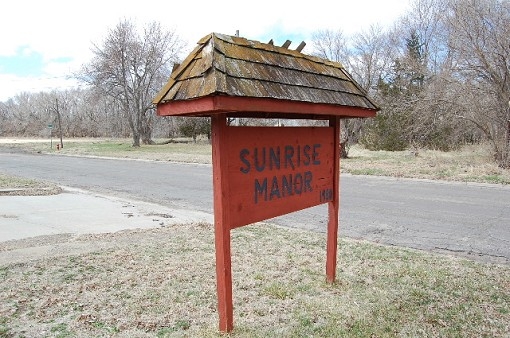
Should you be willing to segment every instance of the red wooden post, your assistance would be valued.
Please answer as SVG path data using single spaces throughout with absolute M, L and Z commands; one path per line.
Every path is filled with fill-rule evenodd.
M 328 202 L 328 219 L 327 242 L 326 274 L 328 283 L 334 283 L 336 275 L 337 251 L 338 232 L 339 210 L 340 196 L 339 192 L 340 170 L 340 117 L 330 117 L 329 123 L 330 127 L 334 127 L 334 152 L 333 167 L 333 197 L 332 201 Z
M 228 144 L 228 137 L 225 113 L 218 115 L 212 115 L 211 119 L 212 135 L 214 204 L 215 241 L 216 261 L 217 292 L 219 321 L 219 330 L 223 332 L 229 332 L 233 330 L 233 315 L 232 286 L 230 238 L 230 234 L 229 207 L 229 199 L 225 194 L 229 191 L 228 187 L 229 183 L 225 173 L 227 166 L 227 159 L 228 155 L 225 151 Z

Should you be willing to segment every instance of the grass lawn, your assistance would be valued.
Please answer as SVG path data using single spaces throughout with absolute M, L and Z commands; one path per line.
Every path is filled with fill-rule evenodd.
M 485 264 L 464 259 L 346 239 L 339 242 L 337 283 L 331 285 L 325 282 L 325 234 L 261 224 L 232 230 L 232 260 L 235 328 L 230 337 L 505 337 L 510 334 L 510 266 Z M 114 234 L 81 236 L 73 239 L 74 244 L 110 243 L 103 249 L 80 255 L 66 254 L 63 248 L 70 243 L 53 244 L 60 255 L 0 267 L 0 337 L 219 337 L 216 303 L 213 226 L 206 224 L 189 224 L 180 226 L 173 225 L 147 231 L 127 231 Z

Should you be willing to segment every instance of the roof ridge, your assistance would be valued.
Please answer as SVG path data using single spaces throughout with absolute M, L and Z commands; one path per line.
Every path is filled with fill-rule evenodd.
M 242 46 L 246 46 L 255 49 L 261 49 L 265 51 L 297 57 L 306 59 L 310 61 L 344 69 L 345 68 L 342 63 L 335 61 L 328 60 L 320 57 L 303 53 L 298 51 L 283 47 L 267 43 L 265 43 L 255 40 L 251 40 L 247 38 L 234 36 L 218 33 L 211 33 L 210 35 L 219 39 L 226 42 Z M 240 42 L 245 41 L 245 44 Z

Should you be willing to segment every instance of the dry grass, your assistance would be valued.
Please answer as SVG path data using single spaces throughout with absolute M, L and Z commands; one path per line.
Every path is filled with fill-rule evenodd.
M 446 152 L 430 150 L 419 150 L 394 152 L 382 151 L 369 151 L 358 146 L 352 147 L 349 153 L 350 158 L 341 161 L 342 172 L 348 172 L 353 174 L 386 176 L 454 181 L 490 183 L 505 184 L 510 184 L 510 170 L 499 168 L 496 163 L 492 160 L 490 148 L 486 145 L 471 145 L 454 152 Z
M 172 161 L 192 163 L 212 163 L 212 152 L 210 144 L 205 140 L 195 143 L 189 140 L 183 139 L 175 140 L 176 143 L 161 144 L 153 145 L 143 145 L 137 148 L 131 146 L 132 142 L 128 139 L 76 139 L 64 140 L 64 148 L 60 150 L 56 150 L 55 143 L 51 149 L 49 141 L 45 142 L 40 142 L 40 140 L 12 140 L 4 139 L 0 146 L 7 147 L 15 150 L 39 153 L 64 155 L 95 156 L 118 158 L 125 158 L 146 160 L 167 161 Z M 164 141 L 159 140 L 160 144 Z
M 345 239 L 340 241 L 338 282 L 332 286 L 324 282 L 325 235 L 262 224 L 232 230 L 232 240 L 235 330 L 228 336 L 235 337 L 387 337 L 403 336 L 438 337 L 507 337 L 510 333 L 510 270 L 508 266 L 484 264 L 457 258 Z M 206 224 L 190 224 L 143 231 L 127 231 L 115 234 L 83 236 L 56 244 L 53 256 L 0 267 L 0 295 L 0 335 L 6 337 L 218 337 L 216 303 L 213 227 Z M 101 249 L 80 256 L 69 252 L 72 243 L 108 243 Z M 9 243 L 0 250 L 15 250 L 17 243 Z
M 31 196 L 44 195 L 48 195 L 57 194 L 61 192 L 61 188 L 53 183 L 43 181 L 28 179 L 0 173 L 0 196 L 26 195 Z

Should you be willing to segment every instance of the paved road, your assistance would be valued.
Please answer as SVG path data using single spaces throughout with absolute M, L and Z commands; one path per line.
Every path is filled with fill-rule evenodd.
M 345 236 L 401 246 L 437 251 L 446 251 L 510 265 L 510 187 L 496 185 L 466 184 L 361 176 L 341 175 L 341 203 L 340 222 L 341 234 Z M 181 208 L 212 213 L 212 168 L 208 165 L 197 165 L 144 161 L 104 159 L 8 153 L 0 151 L 0 172 L 47 180 L 64 185 L 156 203 L 169 207 Z M 315 231 L 326 231 L 327 213 L 324 205 L 273 219 L 276 224 L 309 229 Z

